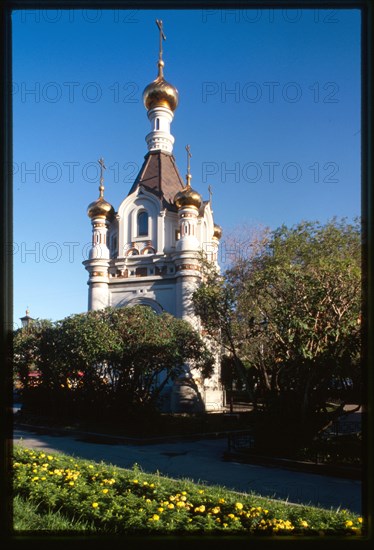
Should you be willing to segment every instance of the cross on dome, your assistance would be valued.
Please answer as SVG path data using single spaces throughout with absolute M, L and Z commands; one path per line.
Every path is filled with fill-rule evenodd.
M 103 186 L 104 179 L 103 174 L 103 170 L 106 170 L 106 166 L 104 164 L 104 159 L 101 157 L 98 161 L 98 162 L 100 165 L 100 187 L 99 185 L 100 197 L 102 197 L 103 199 L 104 193 L 104 184 Z
M 104 159 L 101 157 L 98 161 L 100 168 L 100 173 L 99 198 L 93 202 L 89 205 L 87 213 L 90 218 L 100 217 L 111 218 L 114 214 L 114 210 L 111 204 L 107 202 L 104 198 L 104 170 L 106 170 L 106 167 L 104 163 Z
M 163 50 L 162 48 L 162 44 L 163 40 L 166 40 L 166 37 L 163 31 L 163 24 L 162 20 L 160 20 L 156 19 L 156 25 L 158 26 L 159 30 L 159 59 L 158 64 L 159 72 L 158 76 L 163 78 L 163 69 L 164 63 L 162 59 Z
M 190 159 L 192 156 L 191 152 L 190 151 L 190 145 L 186 145 L 185 148 L 187 152 L 187 166 L 186 183 L 189 188 L 190 186 L 190 181 L 192 177 L 191 173 L 190 172 Z
M 212 202 L 212 198 L 213 192 L 211 185 L 208 186 L 209 197 L 209 201 L 210 203 Z

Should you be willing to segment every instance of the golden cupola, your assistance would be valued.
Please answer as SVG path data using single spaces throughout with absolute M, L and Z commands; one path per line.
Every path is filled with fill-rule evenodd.
M 214 232 L 213 237 L 219 240 L 220 240 L 222 236 L 222 228 L 218 224 L 214 224 Z
M 148 111 L 156 107 L 165 107 L 174 112 L 178 104 L 179 97 L 178 96 L 178 90 L 172 85 L 166 81 L 163 75 L 163 70 L 164 62 L 161 60 L 158 61 L 158 77 L 144 89 L 143 96 L 144 105 Z
M 114 215 L 114 210 L 113 206 L 109 203 L 100 195 L 100 197 L 89 205 L 87 210 L 87 214 L 91 219 L 97 217 L 101 217 L 110 218 Z
M 178 209 L 185 207 L 194 207 L 199 210 L 202 204 L 202 198 L 200 194 L 195 190 L 191 187 L 190 182 L 192 176 L 190 172 L 190 157 L 191 159 L 190 146 L 188 145 L 186 146 L 187 156 L 187 163 L 186 186 L 174 196 L 174 203 Z
M 202 198 L 200 194 L 191 187 L 189 182 L 184 189 L 180 191 L 175 195 L 174 202 L 178 209 L 185 207 L 190 207 L 192 206 L 198 209 L 201 207 L 202 202 Z

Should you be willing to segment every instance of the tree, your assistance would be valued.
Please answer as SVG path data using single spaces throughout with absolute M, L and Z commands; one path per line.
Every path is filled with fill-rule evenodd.
M 13 375 L 14 379 L 20 386 L 20 391 L 22 392 L 35 382 L 33 375 L 37 378 L 40 373 L 37 367 L 40 361 L 40 352 L 39 354 L 40 341 L 45 331 L 53 325 L 52 321 L 36 319 L 27 327 L 18 329 L 14 332 L 13 339 L 13 351 L 14 355 L 13 362 Z
M 59 415 L 68 413 L 72 416 L 93 419 L 95 414 L 100 418 L 156 407 L 163 390 L 168 383 L 182 373 L 185 363 L 189 363 L 205 377 L 211 374 L 213 366 L 213 358 L 200 336 L 190 324 L 165 313 L 158 315 L 149 307 L 137 306 L 129 308 L 111 308 L 71 316 L 42 328 L 36 341 L 19 337 L 23 344 L 17 347 L 16 368 L 20 370 L 32 351 L 34 364 L 40 374 L 40 382 L 37 388 L 30 388 L 26 400 L 29 406 L 41 408 L 46 412 L 48 408 L 59 411 Z M 31 351 L 28 346 L 30 342 L 33 346 Z
M 225 345 L 230 347 L 233 355 L 250 368 L 246 372 L 253 381 L 252 390 L 261 396 L 268 414 L 266 429 L 262 429 L 262 445 L 279 446 L 279 440 L 292 445 L 309 438 L 333 417 L 328 412 L 328 404 L 335 388 L 350 384 L 359 387 L 360 375 L 361 249 L 359 220 L 355 220 L 352 224 L 334 219 L 324 225 L 311 222 L 303 222 L 290 228 L 283 226 L 271 233 L 254 254 L 238 257 L 226 272 L 224 278 L 208 275 L 207 282 L 195 294 L 196 308 L 207 330 L 213 330 L 207 314 L 218 320 Z M 336 416 L 343 408 L 348 394 L 338 390 L 341 405 L 335 412 Z M 225 296 L 230 296 L 230 300 L 225 302 Z

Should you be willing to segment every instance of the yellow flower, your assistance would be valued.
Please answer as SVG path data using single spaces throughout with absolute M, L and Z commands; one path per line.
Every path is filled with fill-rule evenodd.
M 236 518 L 235 517 L 235 515 L 231 513 L 227 515 L 229 516 L 228 517 L 232 519 Z
M 201 494 L 205 493 L 204 492 L 204 490 L 199 490 L 198 492 Z
M 220 513 L 220 508 L 221 507 L 217 506 L 213 508 L 212 511 L 213 514 L 217 514 Z
M 351 520 L 347 520 L 345 523 L 346 528 L 347 527 L 351 527 L 353 526 L 353 522 Z
M 361 518 L 360 516 L 357 521 L 358 521 L 358 523 L 362 524 L 363 520 L 362 516 Z
M 300 523 L 302 527 L 308 527 L 308 523 L 304 520 L 300 520 Z
M 225 499 L 221 498 L 220 498 L 218 502 L 222 504 L 223 503 L 225 503 Z
M 93 508 L 96 508 L 100 505 L 96 502 L 93 502 L 92 505 Z
M 159 510 L 157 511 L 161 513 L 165 510 L 164 509 L 163 507 L 160 507 L 156 510 Z
M 134 484 L 138 484 L 140 482 L 136 479 L 134 479 L 133 482 Z
M 174 504 L 173 503 L 169 503 L 168 506 L 169 509 L 173 509 L 174 508 Z
M 109 490 L 106 488 L 105 487 L 102 491 L 103 494 L 107 494 Z
M 150 520 L 154 521 L 158 521 L 160 518 L 158 514 L 154 514 Z
M 180 493 L 184 496 L 188 494 L 187 493 L 186 491 L 182 491 L 182 493 Z
M 70 481 L 69 484 L 70 486 L 74 486 L 74 481 Z
M 194 511 L 197 512 L 201 512 L 202 514 L 205 510 L 205 506 L 204 505 L 200 505 L 202 506 L 196 507 Z
M 243 504 L 239 502 L 238 501 L 235 505 L 235 506 L 238 510 L 242 510 L 243 508 Z
M 47 459 L 51 461 L 52 459 L 53 461 L 53 456 L 49 455 L 48 454 Z
M 182 508 L 180 507 L 185 507 L 185 503 L 183 501 L 179 501 L 178 503 L 177 501 L 177 507 Z

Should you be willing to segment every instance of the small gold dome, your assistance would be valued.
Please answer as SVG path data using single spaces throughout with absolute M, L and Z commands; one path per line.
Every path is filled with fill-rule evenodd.
M 218 224 L 214 224 L 214 232 L 213 237 L 214 237 L 219 240 L 222 236 L 222 228 Z
M 158 106 L 164 106 L 174 111 L 178 105 L 179 98 L 178 91 L 175 87 L 166 81 L 163 76 L 162 69 L 164 64 L 162 60 L 158 62 L 159 68 L 159 73 L 158 77 L 145 88 L 143 92 L 143 98 L 144 104 L 147 110 L 151 109 Z
M 188 185 L 184 189 L 176 194 L 174 198 L 174 202 L 178 209 L 184 207 L 193 206 L 199 209 L 202 203 L 202 198 L 200 194 Z
M 99 197 L 96 201 L 92 202 L 88 207 L 87 214 L 91 219 L 98 216 L 107 218 L 108 219 L 114 216 L 114 209 L 112 205 L 106 201 L 105 201 L 103 197 Z

